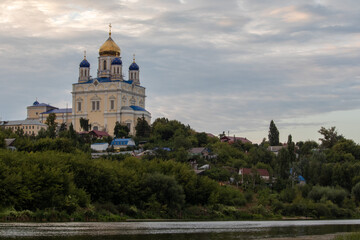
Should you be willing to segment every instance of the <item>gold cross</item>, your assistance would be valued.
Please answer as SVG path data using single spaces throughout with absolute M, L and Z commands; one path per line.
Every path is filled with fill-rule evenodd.
M 112 27 L 110 22 L 109 27 L 109 36 L 111 36 L 111 27 Z

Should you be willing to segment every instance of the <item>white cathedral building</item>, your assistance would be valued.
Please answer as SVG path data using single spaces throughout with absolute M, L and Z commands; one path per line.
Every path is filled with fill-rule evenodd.
M 140 72 L 139 67 L 135 61 L 135 56 L 128 72 L 128 80 L 124 80 L 123 70 L 123 66 L 121 58 L 121 50 L 111 37 L 111 29 L 108 38 L 99 50 L 97 78 L 90 78 L 90 65 L 85 56 L 79 67 L 79 75 L 78 82 L 73 84 L 72 91 L 72 123 L 76 131 L 81 131 L 80 126 L 80 118 L 89 119 L 89 124 L 91 124 L 93 130 L 99 130 L 106 131 L 112 135 L 116 122 L 129 126 L 130 134 L 135 134 L 135 127 L 137 123 L 137 119 L 144 117 L 149 124 L 151 120 L 151 114 L 145 110 L 145 87 L 141 86 L 140 81 Z

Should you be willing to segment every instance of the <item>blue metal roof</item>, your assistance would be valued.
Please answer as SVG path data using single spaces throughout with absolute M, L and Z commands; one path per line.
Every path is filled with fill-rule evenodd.
M 132 105 L 129 107 L 136 111 L 146 111 L 144 108 L 137 106 Z
M 118 57 L 117 57 L 113 59 L 111 63 L 113 65 L 122 65 L 122 60 Z
M 305 182 L 306 181 L 304 177 L 300 175 L 298 177 L 298 181 L 304 181 Z
M 39 107 L 49 107 L 56 108 L 48 104 L 44 103 L 40 103 L 37 101 L 35 101 L 32 106 Z
M 86 68 L 90 67 L 90 63 L 85 59 L 83 60 L 82 61 L 79 66 L 82 67 L 88 67 Z
M 124 146 L 128 145 L 129 141 L 133 139 L 127 138 L 123 138 L 125 139 L 119 138 L 115 138 L 117 139 L 112 140 L 111 145 L 117 146 L 124 145 Z
M 132 80 L 123 81 L 126 83 L 131 84 L 133 83 L 133 80 Z
M 129 70 L 139 70 L 139 66 L 134 62 L 130 65 Z
M 46 112 L 41 113 L 41 114 L 45 114 L 56 113 L 54 114 L 59 113 L 72 113 L 72 108 L 65 108 L 63 109 L 53 109 Z

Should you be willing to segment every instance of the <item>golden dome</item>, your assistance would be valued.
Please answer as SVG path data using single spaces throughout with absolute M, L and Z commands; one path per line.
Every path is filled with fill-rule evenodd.
M 120 53 L 121 51 L 118 45 L 112 40 L 111 36 L 111 32 L 109 32 L 109 37 L 101 47 L 100 47 L 99 51 L 99 55 L 102 56 L 120 56 Z

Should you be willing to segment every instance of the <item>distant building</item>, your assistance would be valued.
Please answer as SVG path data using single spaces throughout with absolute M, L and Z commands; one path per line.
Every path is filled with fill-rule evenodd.
M 48 126 L 47 125 L 42 123 L 38 120 L 31 120 L 27 119 L 25 120 L 5 121 L 1 121 L 0 123 L 0 127 L 2 127 L 6 129 L 10 129 L 14 132 L 18 130 L 18 129 L 22 129 L 25 135 L 37 135 L 40 130 L 43 129 L 47 129 Z
M 287 146 L 270 146 L 266 149 L 269 151 L 273 153 L 277 156 L 279 152 L 282 148 L 286 147 Z
M 16 147 L 14 145 L 16 139 L 14 138 L 10 138 L 12 139 L 5 139 L 5 144 L 7 149 L 14 151 L 16 150 Z
M 200 156 L 207 157 L 210 153 L 209 149 L 204 147 L 198 147 L 196 148 L 191 148 L 189 151 L 190 154 L 194 156 L 196 155 Z
M 246 138 L 240 137 L 238 137 L 222 136 L 220 139 L 221 142 L 226 142 L 230 144 L 232 144 L 236 142 L 248 143 L 252 144 L 252 142 Z
M 89 131 L 88 134 L 95 138 L 100 139 L 105 138 L 103 137 L 108 137 L 110 136 L 107 132 L 103 131 L 91 130 L 93 131 Z
M 91 144 L 91 149 L 95 151 L 101 152 L 106 151 L 109 146 L 109 144 L 107 143 L 93 143 L 95 144 Z
M 260 169 L 244 168 L 240 168 L 239 171 L 239 175 L 243 176 L 242 177 L 242 183 L 243 181 L 243 177 L 246 176 L 250 176 L 259 175 L 261 179 L 265 181 L 265 182 L 269 182 L 270 178 L 270 175 L 267 169 Z

